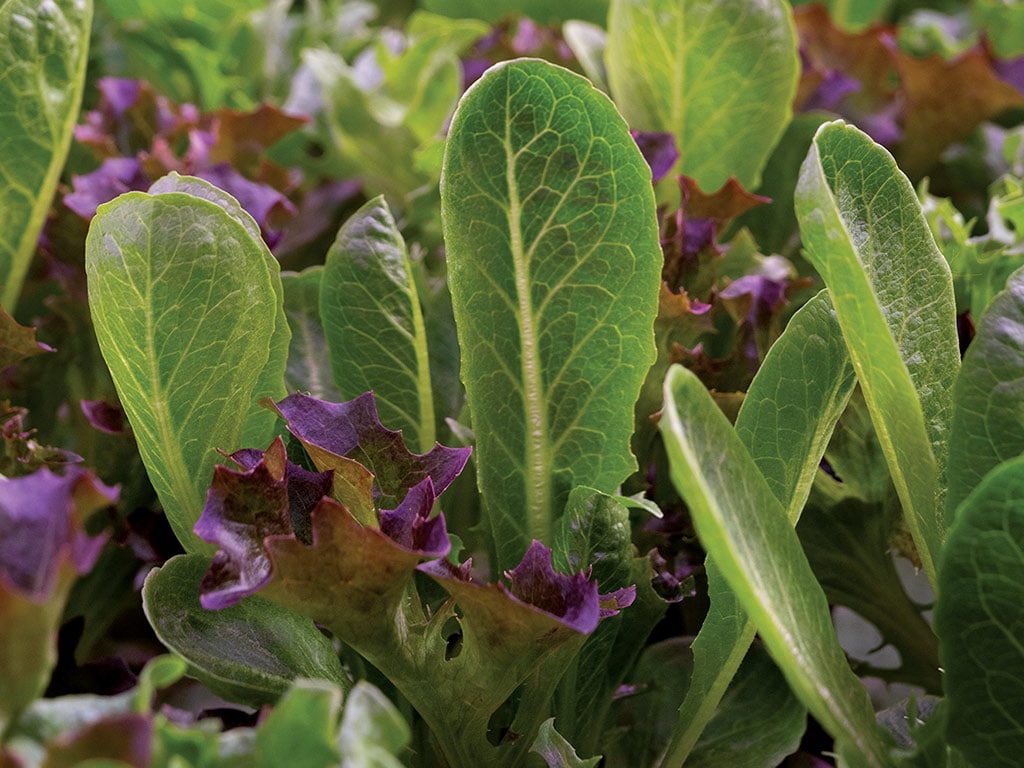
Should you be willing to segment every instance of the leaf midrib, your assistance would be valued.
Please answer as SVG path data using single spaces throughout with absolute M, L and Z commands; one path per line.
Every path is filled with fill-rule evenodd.
M 524 423 L 526 427 L 523 462 L 525 471 L 525 506 L 529 537 L 543 541 L 550 541 L 549 523 L 550 477 L 546 469 L 550 465 L 546 436 L 548 427 L 543 402 L 543 385 L 541 379 L 541 364 L 530 294 L 529 272 L 521 225 L 521 203 L 515 171 L 516 153 L 512 150 L 512 120 L 505 120 L 506 179 L 509 203 L 508 218 L 521 342 L 521 371 L 523 386 Z M 510 112 L 511 94 L 506 97 L 506 114 Z

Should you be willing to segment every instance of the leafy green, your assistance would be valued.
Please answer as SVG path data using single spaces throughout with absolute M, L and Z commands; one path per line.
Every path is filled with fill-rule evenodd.
M 509 16 L 525 15 L 543 23 L 573 19 L 579 19 L 604 26 L 608 12 L 608 0 L 564 0 L 556 5 L 540 0 L 424 0 L 422 4 L 427 10 L 456 17 L 479 18 L 492 23 Z
M 345 400 L 372 389 L 383 425 L 402 431 L 408 444 L 425 454 L 435 443 L 435 420 L 424 322 L 408 250 L 382 195 L 367 202 L 343 225 L 326 257 L 319 306 L 330 354 L 333 376 Z
M 1010 277 L 1005 290 L 997 294 L 979 320 L 975 338 L 965 354 L 962 367 L 954 388 L 954 412 L 950 433 L 950 464 L 947 509 L 951 515 L 988 472 L 1003 461 L 1013 458 L 1024 452 L 1024 445 L 1019 430 L 1021 407 L 1020 379 L 1024 368 L 1024 271 L 1019 270 Z
M 10 312 L 15 307 L 66 158 L 83 93 L 93 7 L 92 0 L 7 0 L 0 5 L 0 146 L 4 147 L 0 159 L 0 252 L 0 303 Z
M 283 382 L 284 359 L 271 360 L 272 347 L 281 339 L 276 320 L 283 312 L 278 276 L 269 269 L 265 248 L 238 219 L 211 201 L 176 192 L 155 195 L 131 192 L 100 208 L 89 230 L 86 261 L 91 309 L 100 346 L 133 429 L 149 475 L 177 537 L 189 551 L 209 549 L 190 530 L 201 512 L 207 485 L 218 457 L 217 449 L 230 450 L 240 446 L 256 398 L 274 393 L 256 389 L 269 362 L 281 365 L 276 377 Z
M 479 484 L 500 567 L 514 564 L 532 539 L 549 540 L 572 486 L 586 485 L 610 494 L 636 466 L 628 444 L 633 428 L 633 407 L 646 371 L 654 359 L 653 330 L 661 262 L 649 170 L 613 105 L 584 79 L 543 61 L 523 60 L 496 65 L 466 93 L 452 122 L 442 181 L 442 209 L 452 296 L 462 355 L 462 372 L 475 432 Z
M 834 425 L 847 402 L 854 385 L 853 372 L 830 301 L 822 292 L 795 314 L 785 332 L 773 346 L 752 383 L 736 420 L 736 432 L 778 502 L 784 505 L 789 524 L 796 524 Z M 706 565 L 711 607 L 693 643 L 694 667 L 688 691 L 679 711 L 679 724 L 666 751 L 665 765 L 682 763 L 712 715 L 753 640 L 755 629 L 712 555 Z
M 191 674 L 201 680 L 212 690 L 228 700 L 259 706 L 273 702 L 299 677 L 327 679 L 345 691 L 350 685 L 331 643 L 309 620 L 255 595 L 236 605 L 216 611 L 202 608 L 199 598 L 200 583 L 209 563 L 203 555 L 194 554 L 175 557 L 148 575 L 143 591 L 144 608 L 151 625 L 163 643 L 188 661 Z
M 555 718 L 550 718 L 542 724 L 532 747 L 531 751 L 541 756 L 549 768 L 594 768 L 600 761 L 600 755 L 584 760 L 579 758 L 574 748 L 554 727 Z
M 949 704 L 947 738 L 975 766 L 1017 766 L 1024 743 L 1024 728 L 1019 715 L 1024 686 L 1018 673 L 1024 660 L 1018 633 L 1024 617 L 1024 559 L 1020 546 L 1024 538 L 1024 458 L 1018 457 L 997 466 L 961 505 L 951 527 L 941 562 L 938 600 L 935 611 L 935 626 L 940 639 L 940 652 L 945 673 L 944 684 Z
M 333 380 L 328 359 L 323 355 L 328 342 L 322 325 L 319 308 L 321 285 L 324 271 L 322 266 L 313 266 L 300 273 L 282 273 L 281 278 L 284 291 L 284 310 L 291 332 L 291 340 L 285 376 L 286 390 L 291 391 L 304 391 L 317 398 L 327 400 L 342 400 L 341 394 Z
M 847 345 L 923 566 L 934 584 L 936 557 L 944 537 L 943 500 L 952 404 L 951 389 L 959 364 L 952 282 L 948 265 L 936 247 L 912 188 L 889 154 L 858 129 L 837 120 L 819 128 L 801 172 L 796 195 L 796 207 L 807 255 L 827 284 Z
M 826 599 L 813 574 L 789 520 L 735 432 L 694 374 L 675 365 L 666 379 L 666 405 L 661 424 L 669 456 L 673 482 L 686 500 L 703 544 L 738 597 L 794 692 L 837 742 L 837 748 L 851 756 L 850 766 L 889 766 L 888 746 L 879 730 L 865 690 L 849 668 L 835 633 Z
M 780 0 L 753 2 L 746 0 L 611 0 L 606 55 L 608 78 L 616 104 L 633 129 L 674 132 L 681 155 L 679 172 L 695 178 L 703 190 L 719 189 L 732 175 L 747 189 L 757 187 L 765 161 L 788 124 L 799 71 L 795 30 L 788 5 Z

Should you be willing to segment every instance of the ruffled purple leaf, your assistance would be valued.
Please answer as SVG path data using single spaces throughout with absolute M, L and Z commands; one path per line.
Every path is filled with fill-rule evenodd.
M 233 456 L 241 471 L 217 465 L 203 512 L 193 529 L 199 537 L 220 546 L 201 585 L 201 602 L 206 609 L 227 607 L 256 592 L 271 580 L 273 568 L 264 543 L 270 537 L 298 537 L 297 529 L 311 531 L 309 520 L 313 509 L 330 490 L 332 473 L 312 473 L 287 461 L 283 440 L 278 437 L 258 459 L 255 452 L 243 451 Z
M 431 478 L 427 478 L 409 490 L 401 504 L 395 510 L 382 510 L 380 514 L 380 529 L 398 544 L 427 557 L 444 557 L 450 551 L 450 541 L 443 516 L 430 517 L 436 498 Z
M 599 619 L 604 619 L 616 615 L 623 609 L 632 605 L 636 597 L 636 585 L 631 585 L 615 590 L 609 593 L 599 595 Z
M 21 477 L 0 479 L 0 592 L 11 590 L 38 603 L 47 601 L 53 594 L 62 568 L 68 563 L 80 575 L 91 569 L 106 541 L 107 535 L 88 536 L 84 529 L 85 520 L 96 510 L 117 503 L 118 490 L 100 482 L 92 472 L 78 467 L 70 467 L 61 476 L 44 467 L 31 474 Z
M 667 132 L 648 132 L 632 130 L 630 132 L 652 172 L 652 180 L 655 184 L 669 174 L 679 158 L 679 153 L 676 143 L 674 134 Z
M 131 191 L 143 191 L 149 188 L 151 181 L 143 170 L 141 162 L 135 158 L 106 158 L 97 170 L 87 174 L 74 176 L 72 180 L 73 191 L 64 197 L 64 205 L 87 221 L 95 216 L 98 206 L 110 201 L 121 194 Z
M 517 567 L 505 574 L 509 581 L 509 592 L 511 596 L 548 614 L 581 633 L 588 634 L 596 629 L 600 616 L 600 610 L 597 583 L 591 581 L 586 573 L 578 573 L 568 576 L 556 572 L 552 566 L 552 550 L 534 539 Z
M 438 444 L 426 454 L 414 454 L 408 450 L 400 432 L 389 430 L 380 423 L 372 391 L 344 403 L 329 403 L 298 392 L 275 404 L 275 408 L 288 423 L 289 431 L 305 444 L 361 463 L 374 474 L 374 494 L 382 502 L 402 499 L 409 490 L 429 477 L 435 493 L 439 496 L 462 471 L 471 453 L 471 448 L 450 448 Z
M 125 433 L 126 423 L 126 416 L 120 405 L 112 404 L 104 400 L 80 400 L 80 407 L 92 427 L 106 434 L 117 435 Z

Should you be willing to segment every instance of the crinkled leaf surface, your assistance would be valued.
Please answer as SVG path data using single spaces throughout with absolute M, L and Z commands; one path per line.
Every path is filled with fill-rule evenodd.
M 951 515 L 988 472 L 1003 461 L 1024 453 L 1024 439 L 1020 427 L 1024 413 L 1024 272 L 1017 271 L 1010 277 L 1005 290 L 996 296 L 978 322 L 975 337 L 964 356 L 962 367 L 954 388 L 954 411 L 950 434 L 950 458 L 947 514 Z
M 0 147 L 0 210 L 4 211 L 0 223 L 0 304 L 13 311 L 66 158 L 80 105 L 87 61 L 93 5 L 92 0 L 7 0 L 0 5 Z
M 291 329 L 291 339 L 285 375 L 286 391 L 303 391 L 316 398 L 337 401 L 344 399 L 334 382 L 329 363 L 324 351 L 327 347 L 327 340 L 322 324 L 319 307 L 323 269 L 322 265 L 305 269 L 300 273 L 286 272 L 281 275 L 285 296 L 284 305 L 286 318 Z
M 823 291 L 797 312 L 770 350 L 749 389 L 736 421 L 736 432 L 775 497 L 784 506 L 789 524 L 795 524 L 803 507 L 834 426 L 849 399 L 854 383 L 854 374 L 831 303 Z M 666 753 L 666 765 L 674 765 L 684 760 L 712 715 L 753 640 L 755 628 L 712 556 L 706 564 L 711 607 L 692 645 L 694 667 L 687 694 L 679 711 L 679 722 Z
M 976 766 L 1017 766 L 1024 744 L 1024 724 L 1020 716 L 1024 685 L 1019 674 L 1024 658 L 1020 642 L 1020 628 L 1024 619 L 1024 561 L 1020 545 L 1024 538 L 1024 458 L 1014 458 L 991 471 L 959 508 L 942 555 L 935 627 L 940 639 L 940 654 L 945 672 L 944 687 L 950 707 L 946 738 Z
M 665 384 L 666 405 L 661 425 L 668 452 L 672 479 L 691 511 L 701 541 L 748 614 L 793 691 L 839 744 L 857 755 L 851 766 L 890 766 L 888 747 L 877 725 L 866 691 L 851 670 L 836 636 L 826 598 L 809 565 L 789 519 L 731 425 L 694 374 L 679 366 L 672 366 Z
M 308 619 L 257 596 L 252 596 L 232 606 L 218 610 L 207 609 L 200 604 L 200 583 L 209 565 L 206 557 L 196 554 L 176 557 L 148 575 L 143 591 L 144 606 L 151 625 L 163 644 L 188 661 L 191 673 L 224 699 L 257 707 L 274 701 L 299 677 L 329 680 L 346 689 L 349 683 L 332 644 Z
M 424 322 L 407 248 L 383 195 L 364 204 L 342 227 L 326 256 L 319 306 L 328 345 L 334 380 L 347 400 L 372 390 L 382 423 L 401 431 L 406 441 L 422 453 L 433 448 L 435 420 Z
M 606 57 L 609 82 L 617 105 L 632 128 L 647 131 L 672 131 L 681 153 L 679 171 L 695 178 L 703 189 L 717 189 L 734 175 L 745 188 L 756 188 L 765 162 L 789 121 L 799 70 L 795 30 L 788 5 L 778 0 L 611 0 Z
M 497 548 L 499 568 L 515 564 L 533 538 L 549 542 L 571 487 L 582 484 L 610 494 L 636 466 L 628 444 L 633 428 L 633 406 L 648 368 L 654 360 L 653 327 L 662 264 L 648 167 L 612 103 L 581 77 L 540 60 L 519 60 L 494 66 L 466 93 L 453 120 L 446 149 L 442 188 L 442 211 L 452 296 L 462 353 L 462 372 L 476 435 L 477 466 L 486 519 Z
M 153 195 L 134 192 L 101 207 L 91 225 L 85 250 L 90 306 L 100 346 L 135 435 L 145 466 L 175 533 L 187 550 L 210 549 L 192 533 L 220 450 L 240 448 L 267 361 L 279 366 L 282 382 L 284 358 L 278 356 L 276 327 L 283 312 L 276 277 L 268 268 L 265 247 L 242 222 L 215 202 L 176 192 Z
M 836 121 L 821 126 L 802 167 L 796 195 L 796 208 L 807 255 L 827 285 L 894 482 L 923 565 L 934 585 L 936 557 L 944 537 L 943 501 L 952 406 L 951 387 L 960 365 L 952 281 L 948 264 L 936 246 L 912 187 L 888 153 L 855 127 Z

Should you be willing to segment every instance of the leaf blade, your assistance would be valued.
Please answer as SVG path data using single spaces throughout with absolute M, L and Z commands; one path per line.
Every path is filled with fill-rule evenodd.
M 131 192 L 100 208 L 87 236 L 86 261 L 90 304 L 101 349 L 134 432 L 148 472 L 175 533 L 187 551 L 213 551 L 193 533 L 220 448 L 231 450 L 240 446 L 257 379 L 252 371 L 262 371 L 268 360 L 278 301 L 261 247 L 253 242 L 246 228 L 213 202 L 178 193 L 151 195 Z
M 796 195 L 796 207 L 807 254 L 829 288 L 872 418 L 925 570 L 935 584 L 935 561 L 944 536 L 945 522 L 942 510 L 952 404 L 951 385 L 959 366 L 952 281 L 946 261 L 936 247 L 913 190 L 889 154 L 858 129 L 835 120 L 820 127 L 802 167 Z
M 0 187 L 3 191 L 4 214 L 0 231 L 0 304 L 10 311 L 14 309 L 69 148 L 82 97 L 88 53 L 93 5 L 91 0 L 53 0 L 44 4 L 34 0 L 9 0 L 0 5 L 0 106 L 0 142 L 5 148 L 0 164 Z
M 587 485 L 609 494 L 636 466 L 627 442 L 633 430 L 632 407 L 647 369 L 654 360 L 653 327 L 661 262 L 649 170 L 612 104 L 583 79 L 545 62 L 524 59 L 495 66 L 466 93 L 452 122 L 442 179 L 442 211 L 454 308 L 462 352 L 462 375 L 477 437 L 479 482 L 493 536 L 499 547 L 498 567 L 513 565 L 532 539 L 548 540 L 572 486 Z
M 825 595 L 813 574 L 793 528 L 731 426 L 694 373 L 675 365 L 666 380 L 666 406 L 662 424 L 673 481 L 687 502 L 705 549 L 714 557 L 797 696 L 836 739 L 841 749 L 845 744 L 861 756 L 855 765 L 889 766 L 890 759 L 864 688 L 849 668 L 835 633 Z
M 788 5 L 777 1 L 716 0 L 712 2 L 680 2 L 676 0 L 613 0 L 610 9 L 606 58 L 609 81 L 617 104 L 631 126 L 640 130 L 674 132 L 682 156 L 679 172 L 697 179 L 702 189 L 718 189 L 733 175 L 749 190 L 757 186 L 764 163 L 789 121 L 799 70 L 795 30 Z

